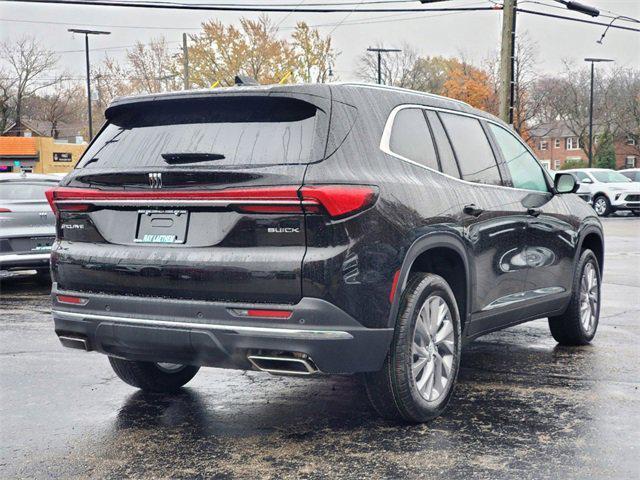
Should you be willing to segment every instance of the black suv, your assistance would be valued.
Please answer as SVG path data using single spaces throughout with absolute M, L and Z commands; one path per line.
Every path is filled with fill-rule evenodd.
M 590 206 L 573 194 L 577 185 L 572 175 L 557 175 L 554 183 L 518 136 L 496 118 L 459 101 L 395 88 L 352 84 L 248 87 L 118 98 L 106 111 L 107 122 L 63 185 L 47 193 L 59 221 L 51 260 L 54 283 L 52 293 L 55 330 L 64 346 L 106 353 L 117 375 L 131 385 L 150 391 L 173 391 L 188 382 L 202 366 L 260 370 L 277 374 L 362 374 L 371 402 L 382 416 L 420 422 L 436 417 L 446 407 L 457 377 L 462 343 L 480 335 L 533 319 L 548 317 L 552 336 L 563 345 L 585 344 L 593 338 L 598 324 L 603 253 L 602 227 Z

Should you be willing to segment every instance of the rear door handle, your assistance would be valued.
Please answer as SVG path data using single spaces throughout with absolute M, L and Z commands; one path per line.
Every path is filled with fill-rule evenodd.
M 532 216 L 537 217 L 542 213 L 542 211 L 541 209 L 533 208 L 529 208 L 527 211 L 528 214 Z
M 463 211 L 465 214 L 477 217 L 483 213 L 484 211 L 483 209 L 478 207 L 474 204 L 464 205 Z

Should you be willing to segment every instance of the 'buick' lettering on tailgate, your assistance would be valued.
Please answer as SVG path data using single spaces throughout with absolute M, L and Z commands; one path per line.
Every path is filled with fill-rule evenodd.
M 298 227 L 268 227 L 267 231 L 269 232 L 267 233 L 300 233 L 300 228 Z

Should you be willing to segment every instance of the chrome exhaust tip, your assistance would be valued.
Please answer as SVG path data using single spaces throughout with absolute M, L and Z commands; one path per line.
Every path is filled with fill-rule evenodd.
M 59 336 L 59 340 L 64 347 L 83 350 L 87 351 L 91 351 L 88 341 L 86 339 L 77 337 Z
M 249 355 L 246 357 L 256 369 L 276 375 L 287 375 L 308 376 L 320 372 L 310 358 L 307 357 L 285 356 Z

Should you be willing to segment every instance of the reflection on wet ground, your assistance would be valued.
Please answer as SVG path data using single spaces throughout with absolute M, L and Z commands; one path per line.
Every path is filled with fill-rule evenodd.
M 487 336 L 467 346 L 463 358 L 459 385 L 447 414 L 428 425 L 402 425 L 376 419 L 358 380 L 350 377 L 300 379 L 204 368 L 177 396 L 145 394 L 125 385 L 114 376 L 103 356 L 62 349 L 52 333 L 46 291 L 26 278 L 6 279 L 2 282 L 0 341 L 0 477 L 77 478 L 93 477 L 250 478 L 419 478 L 636 478 L 640 468 L 640 346 L 640 299 L 640 244 L 629 240 L 632 230 L 608 221 L 607 274 L 604 290 L 603 319 L 594 345 L 578 348 L 559 348 L 550 337 L 545 321 L 537 321 Z

